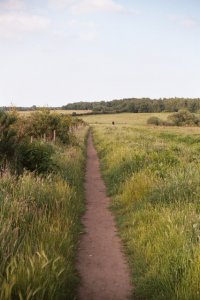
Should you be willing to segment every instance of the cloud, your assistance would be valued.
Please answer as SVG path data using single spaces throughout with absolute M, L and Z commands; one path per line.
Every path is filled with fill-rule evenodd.
M 84 41 L 91 41 L 95 40 L 97 35 L 95 31 L 89 31 L 91 32 L 87 31 L 89 32 L 84 32 L 79 34 L 79 38 Z
M 173 22 L 175 22 L 180 19 L 180 16 L 179 16 L 175 14 L 172 14 L 168 16 L 168 19 Z
M 50 0 L 51 5 L 52 5 L 59 8 L 64 8 L 69 9 L 69 11 L 75 14 L 84 14 L 96 12 L 120 12 L 124 11 L 124 7 L 113 0 Z
M 183 19 L 181 23 L 184 27 L 191 28 L 196 27 L 198 24 L 199 23 L 195 20 L 191 18 L 186 18 L 188 19 Z
M 86 41 L 93 41 L 97 36 L 97 32 L 96 27 L 94 22 L 88 21 L 86 22 L 80 21 L 76 19 L 73 19 L 69 21 L 68 25 L 70 30 L 72 34 L 79 39 Z
M 198 26 L 199 24 L 199 23 L 196 19 L 188 17 L 184 17 L 179 15 L 172 15 L 168 16 L 168 19 L 173 22 L 179 25 L 180 26 L 190 29 Z
M 72 6 L 71 9 L 74 13 L 78 13 L 80 14 L 84 13 L 99 12 L 121 12 L 123 9 L 123 7 L 112 0 L 83 0 L 85 1 L 80 1 Z
M 60 28 L 53 31 L 54 36 L 63 40 L 66 39 L 75 40 L 90 41 L 88 42 L 95 40 L 98 34 L 97 28 L 95 23 L 90 21 L 81 21 L 77 19 L 72 19 L 67 22 L 68 23 L 63 24 L 60 27 Z
M 1 9 L 6 10 L 19 10 L 24 8 L 25 6 L 24 0 L 2 0 L 4 1 L 0 1 L 0 9 L 3 10 Z
M 44 31 L 48 29 L 50 25 L 50 20 L 42 16 L 29 14 L 30 13 L 18 13 L 14 12 L 16 13 L 1 13 L 0 16 L 0 36 L 6 38 L 16 38 L 21 37 L 25 34 L 30 33 Z

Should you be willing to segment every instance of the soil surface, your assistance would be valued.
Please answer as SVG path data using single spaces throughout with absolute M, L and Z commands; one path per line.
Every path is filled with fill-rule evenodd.
M 123 300 L 128 299 L 131 293 L 130 274 L 123 252 L 121 242 L 117 234 L 114 218 L 110 210 L 109 211 L 110 200 L 106 195 L 106 188 L 101 176 L 98 156 L 93 144 L 92 136 L 89 134 L 87 150 L 87 157 L 86 180 L 85 187 L 86 193 L 87 209 L 83 219 L 83 223 L 85 227 L 85 232 L 81 237 L 77 262 L 77 269 L 79 270 L 81 278 L 81 284 L 78 293 L 78 299 L 83 300 Z

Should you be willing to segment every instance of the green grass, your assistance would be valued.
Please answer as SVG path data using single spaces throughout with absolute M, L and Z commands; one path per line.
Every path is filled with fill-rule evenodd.
M 84 210 L 84 195 L 83 184 L 84 180 L 85 148 L 84 142 L 87 128 L 78 130 L 78 145 L 65 148 L 57 147 L 54 160 L 59 167 L 60 172 L 48 176 L 43 178 L 30 173 L 26 173 L 22 176 L 18 178 L 14 176 L 7 175 L 1 178 L 0 183 L 0 241 L 1 245 L 0 252 L 0 300 L 33 299 L 38 300 L 75 299 L 76 289 L 79 279 L 75 266 L 75 260 L 77 243 L 81 229 L 80 217 Z
M 97 118 L 93 129 L 95 142 L 101 161 L 102 170 L 107 186 L 108 192 L 112 197 L 112 208 L 117 220 L 120 234 L 124 243 L 132 274 L 132 278 L 134 285 L 134 299 L 146 299 L 159 300 L 163 299 L 196 300 L 200 298 L 200 214 L 200 156 L 199 129 L 183 128 L 157 128 L 145 125 L 144 120 L 144 114 L 140 115 L 125 114 L 121 119 L 125 124 L 110 125 L 106 115 L 104 121 Z M 139 117 L 131 124 L 129 119 Z

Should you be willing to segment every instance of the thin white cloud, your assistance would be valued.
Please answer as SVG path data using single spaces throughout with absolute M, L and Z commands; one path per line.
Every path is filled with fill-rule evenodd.
M 71 19 L 68 24 L 70 29 L 79 39 L 87 41 L 93 41 L 97 36 L 97 32 L 96 27 L 94 22 L 82 22 L 76 19 Z
M 180 20 L 180 16 L 179 16 L 175 14 L 170 14 L 172 15 L 168 15 L 168 19 L 173 22 L 175 22 L 179 20 Z
M 2 0 L 4 1 L 0 1 L 0 10 L 20 10 L 24 8 L 25 7 L 25 3 L 24 0 Z
M 80 1 L 76 4 L 71 7 L 71 9 L 74 13 L 78 13 L 80 14 L 84 13 L 99 12 L 119 12 L 123 11 L 123 7 L 112 0 L 83 0 L 85 1 Z
M 182 20 L 181 24 L 185 27 L 188 28 L 192 28 L 197 26 L 198 24 L 199 23 L 195 20 L 191 18 L 187 18 L 183 20 Z
M 84 41 L 92 41 L 96 39 L 96 35 L 97 36 L 95 31 L 91 31 L 89 32 L 90 31 L 86 32 L 80 33 L 79 38 Z
M 53 31 L 54 36 L 58 37 L 58 38 L 74 40 L 92 41 L 95 40 L 98 34 L 97 28 L 95 23 L 90 21 L 81 21 L 77 19 L 72 19 L 67 22 L 68 23 L 63 24 L 60 27 L 60 28 Z
M 96 12 L 120 12 L 124 11 L 124 7 L 113 0 L 50 0 L 51 5 L 52 5 L 59 8 L 64 8 L 69 9 L 70 12 L 77 14 L 84 14 Z
M 21 38 L 24 34 L 36 32 L 44 31 L 48 29 L 50 25 L 50 20 L 42 16 L 37 15 L 33 15 L 23 12 L 25 13 L 1 13 L 0 16 L 0 36 L 6 38 Z
M 196 19 L 189 17 L 185 17 L 178 15 L 170 15 L 169 14 L 168 19 L 171 21 L 180 26 L 190 29 L 195 27 L 199 25 L 199 23 Z

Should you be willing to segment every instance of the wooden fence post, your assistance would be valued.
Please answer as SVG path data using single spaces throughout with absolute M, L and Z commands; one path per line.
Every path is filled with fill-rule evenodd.
M 56 130 L 54 130 L 53 133 L 53 142 L 57 141 L 56 140 Z

